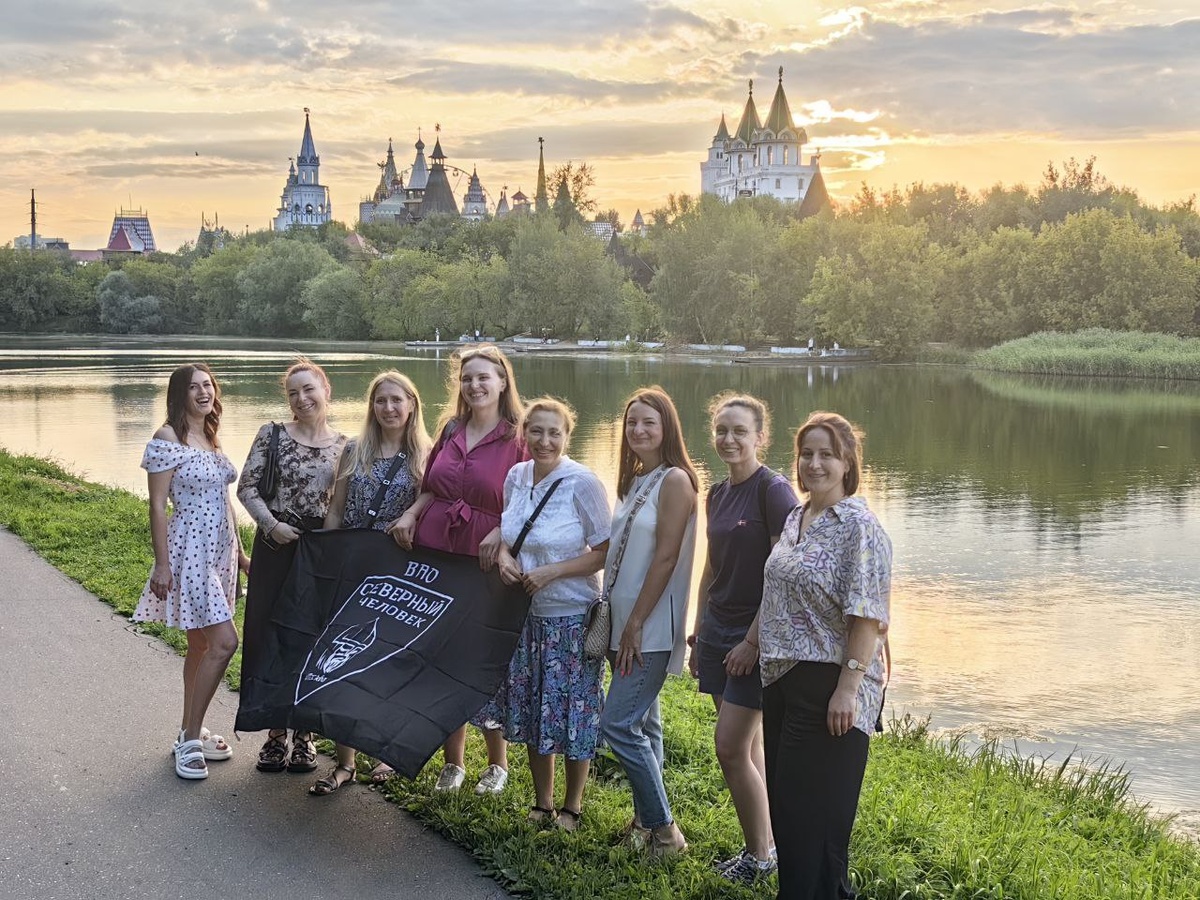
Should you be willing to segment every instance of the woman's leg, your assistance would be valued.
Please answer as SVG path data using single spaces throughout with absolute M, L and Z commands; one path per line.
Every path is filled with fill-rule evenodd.
M 554 786 L 556 757 L 552 754 L 544 755 L 535 752 L 532 744 L 528 748 L 529 765 L 535 788 L 535 805 L 545 810 L 551 810 L 555 808 L 554 799 Z
M 590 766 L 591 759 L 565 760 L 566 780 L 566 788 L 563 807 L 571 812 L 578 813 L 582 811 L 583 798 Z
M 465 724 L 448 736 L 443 746 L 444 763 L 456 765 L 461 768 L 465 768 L 466 725 Z
M 761 743 L 757 739 L 761 733 L 762 715 L 759 710 L 747 708 L 727 701 L 720 704 L 715 732 L 716 753 L 741 825 L 747 849 L 759 860 L 768 860 L 773 845 L 766 784 L 760 769 L 755 765 L 754 748 L 757 742 L 761 761 Z
M 184 726 L 186 741 L 199 739 L 207 709 L 238 645 L 237 632 L 231 620 L 203 628 L 206 646 L 203 655 L 196 668 L 188 711 L 188 716 Z
M 658 696 L 665 679 L 670 651 L 642 653 L 644 663 L 640 666 L 635 663 L 631 672 L 625 675 L 614 672 L 601 719 L 601 732 L 625 770 L 632 790 L 636 815 L 643 828 L 655 829 L 673 822 L 663 783 L 661 758 L 655 753 L 654 734 L 661 749 L 661 722 L 652 720 Z
M 507 744 L 502 728 L 486 728 L 482 730 L 486 745 L 489 765 L 497 765 L 507 771 L 508 767 Z M 465 729 L 464 731 L 464 744 L 465 742 Z
M 778 849 L 780 900 L 807 900 L 855 897 L 848 880 L 848 847 L 866 763 L 869 737 L 854 727 L 843 737 L 830 736 L 825 721 L 828 701 L 838 680 L 839 667 L 831 664 L 800 663 L 777 682 L 764 689 L 764 724 L 771 821 Z
M 201 662 L 208 648 L 208 644 L 203 629 L 190 629 L 186 632 L 187 642 L 187 649 L 183 669 L 184 690 L 183 695 L 183 706 L 180 730 L 186 730 L 194 692 L 196 673 Z

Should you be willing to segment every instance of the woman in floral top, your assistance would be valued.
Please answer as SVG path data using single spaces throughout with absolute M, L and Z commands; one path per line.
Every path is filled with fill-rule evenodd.
M 416 498 L 431 443 L 423 421 L 420 396 L 412 381 L 398 371 L 388 370 L 376 376 L 368 387 L 366 417 L 360 437 L 347 442 L 339 458 L 333 497 L 324 522 L 324 528 L 372 529 L 386 532 L 413 503 Z M 338 743 L 336 747 L 337 765 L 308 789 L 312 795 L 327 795 L 355 777 L 355 748 Z M 393 774 L 391 767 L 381 761 L 371 772 L 371 782 L 381 783 Z M 394 466 L 395 470 L 389 484 L 384 484 Z
M 301 532 L 323 528 L 333 488 L 335 463 L 347 438 L 326 423 L 332 388 L 323 369 L 302 357 L 285 372 L 283 383 L 294 420 L 281 426 L 266 424 L 257 433 L 239 481 L 237 495 L 257 526 L 248 583 L 243 630 L 243 677 L 258 673 L 264 662 L 259 653 L 270 624 L 272 610 L 291 566 Z M 272 729 L 260 752 L 256 768 L 265 772 L 307 772 L 316 769 L 316 752 L 311 733 L 295 732 L 289 756 L 286 729 Z M 257 487 L 264 472 L 272 433 L 278 427 L 278 489 L 274 498 L 264 500 Z
M 855 897 L 848 878 L 848 847 L 867 758 L 869 737 L 880 714 L 886 677 L 883 647 L 888 624 L 892 550 L 889 538 L 862 498 L 856 496 L 862 468 L 861 432 L 838 414 L 816 411 L 796 433 L 798 482 L 808 501 L 791 513 L 766 564 L 759 628 L 767 782 L 772 826 L 778 849 L 779 897 L 788 900 L 829 900 Z

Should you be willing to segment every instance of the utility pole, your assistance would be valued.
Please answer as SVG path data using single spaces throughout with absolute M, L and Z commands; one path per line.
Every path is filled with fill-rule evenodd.
M 36 204 L 35 189 L 31 189 L 31 202 L 30 200 L 31 213 L 30 252 L 35 252 L 37 245 L 36 216 Z

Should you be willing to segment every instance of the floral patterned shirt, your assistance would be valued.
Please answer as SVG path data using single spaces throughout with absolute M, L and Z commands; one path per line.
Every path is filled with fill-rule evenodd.
M 768 558 L 764 573 L 764 591 L 760 617 L 760 661 L 763 684 L 768 685 L 782 677 L 800 661 L 844 664 L 849 615 L 873 620 L 888 625 L 892 550 L 887 534 L 862 497 L 850 496 L 824 511 L 800 537 L 799 531 L 805 506 L 797 507 L 786 520 L 781 537 Z M 876 646 L 858 693 L 859 706 L 855 727 L 870 735 L 881 709 L 886 676 L 880 641 Z
M 280 475 L 277 494 L 269 503 L 260 496 L 257 486 L 265 468 L 273 424 L 269 423 L 260 428 L 253 442 L 238 483 L 237 496 L 259 528 L 269 534 L 279 522 L 275 514 L 289 508 L 302 517 L 324 519 L 332 496 L 336 462 L 346 440 L 344 435 L 338 434 L 336 440 L 326 447 L 318 448 L 299 443 L 290 435 L 285 427 L 281 427 L 278 446 Z
M 370 505 L 393 463 L 392 457 L 374 459 L 370 472 L 364 474 L 356 470 L 350 474 L 347 486 L 346 502 L 341 524 L 342 528 L 366 528 L 369 517 Z M 400 465 L 391 483 L 386 490 L 373 529 L 382 531 L 409 508 L 416 499 L 419 485 L 412 475 L 405 460 Z M 353 440 L 347 444 L 346 453 L 353 453 Z

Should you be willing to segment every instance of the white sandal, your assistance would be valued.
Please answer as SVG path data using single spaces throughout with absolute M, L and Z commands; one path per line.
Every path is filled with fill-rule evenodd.
M 230 759 L 233 754 L 232 748 L 223 736 L 211 733 L 207 727 L 202 727 L 200 737 L 203 755 L 207 761 L 221 761 Z M 183 741 L 185 732 L 181 729 L 172 747 L 172 752 Z
M 181 778 L 192 780 L 208 778 L 208 772 L 200 740 L 188 740 L 179 743 L 175 749 L 175 773 Z M 196 767 L 192 764 L 199 761 L 202 767 Z

